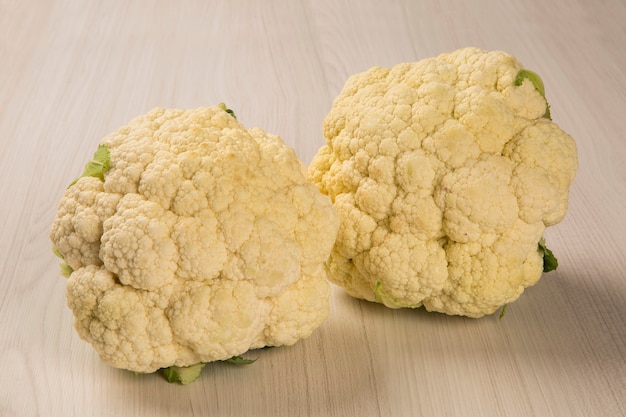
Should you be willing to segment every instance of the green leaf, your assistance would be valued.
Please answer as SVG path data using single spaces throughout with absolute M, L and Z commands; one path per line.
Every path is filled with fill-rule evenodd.
M 237 118 L 233 110 L 227 107 L 225 103 L 220 103 L 219 102 L 218 107 L 225 111 L 229 114 L 235 119 L 237 119 Z
M 64 255 L 60 252 L 57 247 L 53 245 L 52 248 L 52 252 L 58 257 L 63 260 L 64 260 Z
M 375 284 L 374 291 L 375 300 L 380 303 L 390 308 L 401 308 L 392 297 L 391 297 L 384 291 L 382 282 L 378 280 Z
M 73 268 L 69 265 L 66 263 L 64 262 L 60 264 L 60 272 L 63 277 L 68 278 L 74 272 Z
M 170 383 L 178 383 L 184 385 L 191 383 L 198 379 L 206 363 L 201 362 L 190 366 L 184 367 L 173 366 L 166 368 L 159 369 L 159 374 Z
M 374 288 L 374 292 L 375 300 L 380 303 L 384 304 L 386 307 L 394 309 L 407 308 L 414 308 L 419 306 L 406 305 L 399 302 L 386 293 L 384 289 L 381 281 L 377 281 Z
M 178 383 L 184 385 L 191 383 L 198 379 L 202 370 L 207 363 L 201 362 L 199 363 L 185 367 L 172 366 L 159 369 L 158 372 L 164 379 L 171 383 Z M 255 362 L 259 358 L 253 359 L 248 359 L 238 355 L 222 361 L 223 362 L 238 365 L 247 365 Z
M 514 86 L 521 86 L 526 78 L 533 84 L 535 88 L 541 95 L 544 99 L 546 103 L 546 111 L 543 116 L 545 118 L 551 120 L 550 107 L 545 94 L 545 88 L 542 80 L 540 76 L 536 73 L 527 69 L 523 69 L 518 72 L 514 81 Z
M 543 237 L 538 244 L 538 250 L 542 253 L 543 257 L 543 272 L 549 272 L 557 269 L 558 265 L 558 261 L 551 250 L 547 248 L 545 244 L 545 240 Z
M 505 315 L 507 310 L 508 304 L 504 304 L 502 307 L 499 315 L 499 319 L 502 319 Z
M 254 363 L 258 358 L 252 359 L 245 358 L 237 355 L 223 361 L 224 362 L 236 365 L 246 365 Z
M 73 269 L 70 265 L 64 262 L 63 261 L 60 265 L 60 272 L 63 277 L 68 278 L 74 270 Z M 64 260 L 64 255 L 59 251 L 57 247 L 53 245 L 52 247 L 52 251 L 56 256 L 62 260 Z
M 110 168 L 110 151 L 106 145 L 100 144 L 94 154 L 93 159 L 86 164 L 83 171 L 82 175 L 73 181 L 68 187 L 68 188 L 75 184 L 80 178 L 89 176 L 98 178 L 102 181 L 104 181 L 104 175 Z

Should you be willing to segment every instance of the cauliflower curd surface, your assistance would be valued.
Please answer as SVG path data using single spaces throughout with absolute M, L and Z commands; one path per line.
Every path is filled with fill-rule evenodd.
M 562 220 L 567 208 L 569 187 L 577 171 L 577 151 L 573 139 L 552 122 L 542 83 L 537 75 L 527 70 L 512 56 L 504 52 L 466 48 L 416 62 L 400 64 L 392 68 L 374 68 L 350 77 L 324 120 L 323 130 L 326 141 L 309 166 L 309 179 L 331 198 L 341 218 L 339 235 L 327 265 L 330 279 L 355 297 L 381 302 L 390 307 L 419 307 L 450 314 L 479 317 L 517 299 L 525 288 L 536 283 L 542 274 L 543 252 L 538 245 L 546 228 Z
M 258 347 L 288 345 L 309 336 L 328 316 L 330 292 L 324 265 L 335 239 L 339 220 L 328 198 L 306 181 L 306 168 L 281 139 L 258 128 L 247 129 L 226 109 L 218 106 L 186 110 L 156 108 L 103 139 L 94 162 L 86 167 L 85 174 L 66 189 L 49 235 L 57 252 L 65 261 L 67 302 L 75 317 L 75 327 L 82 338 L 90 343 L 109 365 L 138 372 L 152 372 L 160 368 L 224 360 Z

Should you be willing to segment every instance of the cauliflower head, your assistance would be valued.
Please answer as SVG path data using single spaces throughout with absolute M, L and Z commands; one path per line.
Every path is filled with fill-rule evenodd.
M 350 77 L 324 120 L 323 130 L 326 141 L 309 166 L 309 179 L 331 198 L 341 218 L 339 236 L 327 264 L 331 280 L 344 288 L 350 295 L 396 308 L 425 306 L 426 310 L 475 317 L 491 313 L 518 298 L 525 288 L 536 283 L 542 274 L 544 247 L 539 244 L 546 228 L 563 220 L 568 204 L 568 190 L 577 170 L 577 150 L 572 138 L 552 122 L 541 79 L 506 52 L 465 48 L 413 63 L 404 63 L 389 69 L 376 67 Z
M 50 234 L 56 253 L 64 259 L 67 303 L 73 312 L 77 333 L 94 347 L 106 364 L 146 374 L 170 366 L 180 367 L 230 358 L 255 348 L 291 344 L 310 335 L 328 316 L 330 291 L 324 266 L 335 240 L 340 221 L 328 197 L 306 181 L 306 167 L 280 138 L 257 128 L 246 129 L 224 105 L 187 110 L 156 108 L 105 138 L 82 176 L 68 187 L 59 205 Z

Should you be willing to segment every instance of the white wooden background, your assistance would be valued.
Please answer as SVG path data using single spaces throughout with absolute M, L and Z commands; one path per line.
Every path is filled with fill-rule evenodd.
M 626 172 L 624 160 L 626 153 L 626 2 L 619 0 L 491 0 L 389 0 L 214 1 L 144 0 L 0 0 L 0 416 L 361 416 L 624 416 L 626 412 Z M 408 310 L 396 311 L 350 298 L 334 288 L 331 317 L 311 337 L 291 347 L 262 351 L 256 364 L 241 368 L 218 364 L 206 367 L 200 380 L 189 386 L 169 385 L 157 376 L 138 376 L 102 365 L 94 351 L 76 336 L 64 296 L 64 286 L 47 235 L 58 202 L 67 183 L 78 174 L 102 137 L 153 106 L 190 107 L 227 102 L 246 126 L 259 126 L 282 137 L 307 164 L 321 143 L 321 121 L 348 76 L 374 65 L 389 66 L 469 45 L 509 51 L 544 78 L 554 120 L 577 140 L 581 166 L 571 193 L 571 207 L 565 220 L 546 234 L 561 265 L 510 306 L 503 321 L 495 315 L 476 320 Z

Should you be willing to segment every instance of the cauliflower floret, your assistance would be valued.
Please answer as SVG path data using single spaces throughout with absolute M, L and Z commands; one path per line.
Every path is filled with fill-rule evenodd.
M 333 246 L 340 220 L 328 197 L 306 181 L 306 168 L 281 139 L 258 128 L 246 129 L 229 111 L 217 106 L 192 110 L 156 109 L 131 121 L 127 126 L 105 138 L 83 175 L 67 189 L 49 234 L 56 250 L 68 266 L 67 301 L 75 317 L 75 326 L 80 336 L 94 347 L 104 361 L 113 366 L 139 372 L 152 372 L 161 368 L 178 367 L 231 358 L 254 348 L 291 344 L 310 335 L 328 316 L 330 289 L 323 266 Z
M 101 265 L 102 261 L 99 256 L 100 244 L 100 238 L 103 232 L 103 221 L 114 213 L 121 195 L 113 193 L 103 193 L 103 186 L 102 181 L 94 177 L 88 176 L 82 178 L 69 188 L 59 205 L 54 226 L 51 231 L 51 238 L 55 244 L 56 250 L 63 255 L 65 262 L 74 270 L 87 265 Z
M 568 191 L 577 170 L 576 146 L 572 138 L 551 121 L 543 85 L 537 75 L 527 70 L 512 56 L 503 52 L 465 48 L 414 63 L 402 63 L 390 69 L 376 68 L 350 77 L 325 119 L 323 129 L 326 141 L 309 166 L 309 179 L 331 198 L 341 218 L 338 238 L 327 265 L 330 279 L 353 296 L 383 303 L 390 307 L 417 307 L 423 305 L 429 310 L 476 317 L 492 313 L 501 306 L 517 299 L 525 288 L 535 283 L 541 275 L 544 250 L 539 245 L 546 227 L 561 222 L 567 208 Z

